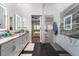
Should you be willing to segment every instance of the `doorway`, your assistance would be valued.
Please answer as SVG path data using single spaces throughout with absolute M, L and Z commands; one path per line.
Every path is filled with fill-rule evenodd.
M 40 42 L 40 25 L 41 15 L 33 15 L 31 16 L 32 26 L 32 43 Z
M 47 43 L 51 42 L 49 43 L 53 42 L 53 15 L 45 15 L 45 42 Z

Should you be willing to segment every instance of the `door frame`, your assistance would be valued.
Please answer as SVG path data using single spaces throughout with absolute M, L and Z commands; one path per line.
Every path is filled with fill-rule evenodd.
M 54 42 L 55 39 L 54 39 L 54 33 L 53 33 L 53 22 L 54 22 L 53 15 L 45 15 L 45 20 L 46 22 L 51 22 L 51 24 L 50 24 L 50 28 L 49 28 L 52 31 L 51 34 L 52 34 L 52 36 L 49 35 L 48 37 L 49 37 L 49 41 L 48 42 L 51 43 Z M 46 18 L 51 19 L 47 21 L 47 19 Z M 45 39 L 45 43 L 46 43 L 46 39 Z M 46 24 L 45 25 L 46 25 Z M 51 26 L 52 26 L 52 27 Z M 49 30 L 48 31 L 49 31 Z M 49 32 L 48 32 L 49 33 Z
M 40 16 L 40 42 L 41 42 L 41 20 L 42 20 L 42 15 L 37 15 Z M 34 15 L 31 15 L 31 42 L 34 42 L 32 41 L 32 16 L 34 16 Z M 36 15 L 35 15 L 36 16 Z

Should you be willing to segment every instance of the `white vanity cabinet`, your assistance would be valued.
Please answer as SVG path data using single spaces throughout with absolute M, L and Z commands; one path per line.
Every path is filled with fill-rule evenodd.
M 26 35 L 29 33 L 26 33 L 22 35 L 13 39 L 11 39 L 11 40 L 0 45 L 0 55 L 3 56 L 18 56 L 24 48 L 26 46 L 27 42 L 28 39 L 25 37 L 29 37 Z
M 64 35 L 59 35 L 57 40 L 56 41 L 57 45 L 58 44 L 68 52 L 73 56 L 79 56 L 79 51 L 78 53 L 79 49 L 79 40 L 74 38 L 69 37 Z

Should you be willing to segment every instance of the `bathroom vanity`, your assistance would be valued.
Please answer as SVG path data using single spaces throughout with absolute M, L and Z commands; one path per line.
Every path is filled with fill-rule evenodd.
M 18 56 L 22 51 L 29 41 L 29 37 L 28 39 L 29 35 L 29 33 L 28 32 L 24 32 L 22 33 L 18 33 L 8 37 L 0 39 L 0 56 Z

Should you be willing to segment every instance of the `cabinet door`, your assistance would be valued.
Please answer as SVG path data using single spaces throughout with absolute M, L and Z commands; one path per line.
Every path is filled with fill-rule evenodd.
M 22 36 L 18 38 L 19 40 L 19 44 L 20 46 L 19 47 L 21 53 L 23 47 L 22 44 L 23 46 L 22 41 Z
M 12 40 L 12 41 L 6 43 L 2 45 L 1 46 L 1 55 L 4 56 L 13 56 L 14 54 L 14 52 L 16 49 L 15 41 Z
M 27 38 L 27 34 L 25 34 L 24 36 L 25 46 L 27 44 L 27 40 L 26 40 Z
M 17 37 L 14 41 L 16 42 L 12 45 L 16 47 L 15 51 L 13 53 L 14 56 L 18 56 L 20 54 L 19 49 L 20 51 L 19 47 L 20 47 L 19 43 L 19 39 Z
M 25 45 L 25 41 L 26 43 L 25 38 L 25 34 L 22 36 L 23 40 L 22 38 L 23 48 Z
M 29 40 L 29 33 L 27 33 L 26 36 L 26 41 L 28 44 Z

